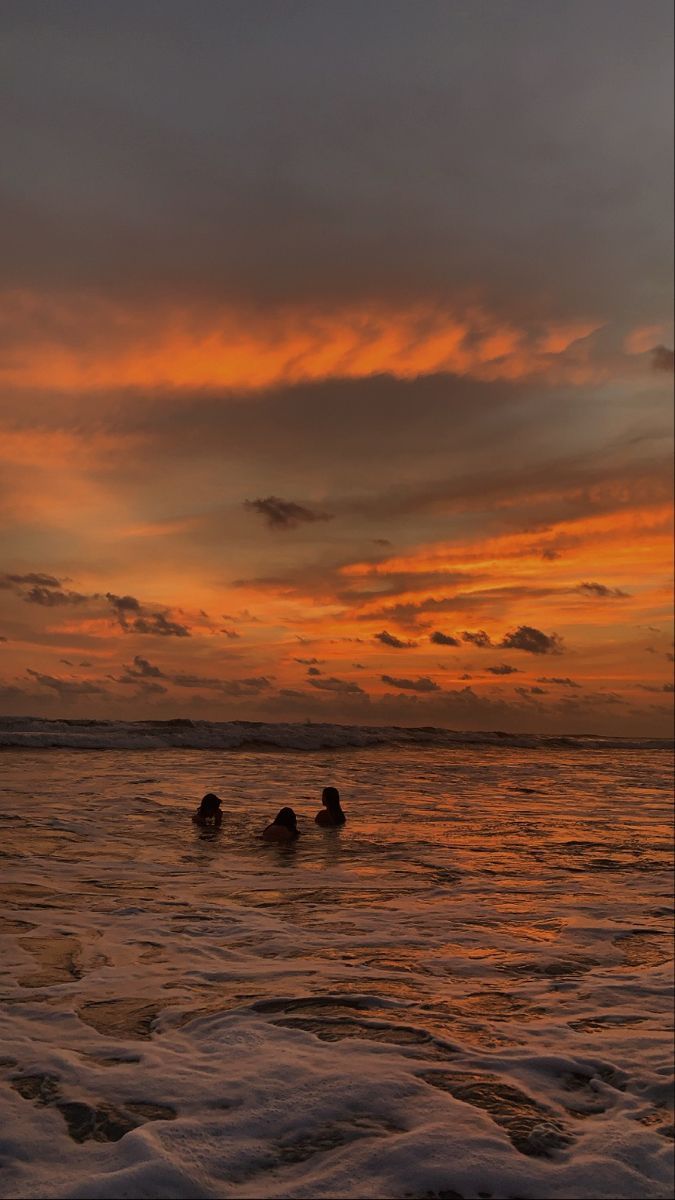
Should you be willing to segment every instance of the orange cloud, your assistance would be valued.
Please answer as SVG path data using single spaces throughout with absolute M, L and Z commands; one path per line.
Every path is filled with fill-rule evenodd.
M 158 318 L 143 312 L 120 311 L 107 304 L 92 301 L 89 306 L 61 307 L 57 301 L 23 295 L 5 298 L 5 306 L 14 305 L 15 342 L 13 355 L 0 370 L 0 378 L 8 385 L 80 392 L 90 389 L 145 387 L 258 389 L 332 377 L 357 378 L 388 372 L 402 379 L 446 371 L 489 380 L 548 375 L 567 377 L 589 376 L 589 365 L 573 356 L 566 362 L 562 361 L 570 349 L 600 327 L 600 321 L 587 319 L 560 323 L 547 321 L 518 328 L 477 307 L 461 312 L 421 304 L 398 310 L 372 304 L 332 311 L 284 308 L 271 315 L 232 309 L 196 314 L 169 309 Z
M 624 340 L 624 348 L 628 354 L 637 355 L 647 353 L 668 336 L 668 328 L 664 323 L 645 326 L 640 326 L 631 331 Z
M 368 645 L 354 652 L 372 660 L 383 652 L 372 644 L 372 634 L 384 625 L 404 637 L 422 638 L 416 647 L 405 651 L 407 659 L 429 675 L 431 656 L 438 657 L 438 649 L 428 644 L 427 632 L 436 627 L 451 633 L 464 628 L 485 628 L 498 642 L 508 627 L 524 622 L 564 634 L 569 646 L 583 647 L 586 658 L 580 673 L 593 672 L 593 659 L 606 641 L 629 645 L 628 658 L 622 655 L 621 674 L 639 680 L 645 676 L 644 647 L 631 647 L 640 622 L 653 622 L 668 627 L 673 593 L 669 583 L 672 546 L 670 505 L 659 505 L 558 522 L 540 536 L 524 533 L 424 547 L 405 555 L 394 555 L 379 562 L 357 561 L 337 567 L 335 573 L 296 579 L 295 583 L 266 583 L 257 594 L 254 582 L 247 589 L 247 605 L 263 599 L 268 622 L 272 614 L 289 626 L 312 632 L 314 644 L 329 661 L 345 657 L 344 637 L 363 639 Z M 545 550 L 563 546 L 558 557 L 547 557 Z M 596 591 L 579 586 L 588 582 L 600 585 Z

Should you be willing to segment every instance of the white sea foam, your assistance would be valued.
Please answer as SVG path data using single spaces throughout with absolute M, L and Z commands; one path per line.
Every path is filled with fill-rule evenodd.
M 2 753 L 2 841 L 0 1153 L 2 1195 L 23 1198 L 398 1198 L 661 1200 L 670 1194 L 672 1154 L 671 986 L 670 759 L 664 752 L 551 746 L 519 748 L 500 739 L 498 745 L 386 745 L 315 753 L 152 749 L 137 753 L 7 750 Z M 297 808 L 303 834 L 290 850 L 260 843 L 258 830 L 283 802 Z M 321 785 L 340 785 L 349 819 L 341 831 L 321 831 L 311 820 Z M 227 813 L 220 834 L 210 837 L 189 822 L 189 810 L 206 789 L 220 793 Z M 123 740 L 134 726 L 113 727 Z

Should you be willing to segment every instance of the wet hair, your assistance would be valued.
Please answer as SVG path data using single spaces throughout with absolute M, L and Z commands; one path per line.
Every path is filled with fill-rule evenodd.
M 330 786 L 323 789 L 322 796 L 322 802 L 331 816 L 336 820 L 341 821 L 345 820 L 343 811 L 341 805 L 339 792 L 337 788 Z
M 296 815 L 293 809 L 289 807 L 283 807 L 278 813 L 273 822 L 274 825 L 282 826 L 287 829 L 296 836 L 300 836 L 297 827 L 297 820 Z
M 221 801 L 219 797 L 212 793 L 207 793 L 202 799 L 198 811 L 198 815 L 202 817 L 213 817 L 220 811 Z

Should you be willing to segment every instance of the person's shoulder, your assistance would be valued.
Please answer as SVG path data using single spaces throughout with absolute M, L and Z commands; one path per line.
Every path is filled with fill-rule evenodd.
M 262 831 L 261 837 L 266 840 L 273 841 L 282 840 L 287 831 L 284 830 L 279 826 L 272 823 Z

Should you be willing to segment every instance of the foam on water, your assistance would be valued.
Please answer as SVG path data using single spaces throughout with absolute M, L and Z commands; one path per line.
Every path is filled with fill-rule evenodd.
M 386 745 L 341 751 L 267 753 L 145 749 L 134 752 L 5 750 L 2 757 L 0 1100 L 0 1193 L 12 1197 L 191 1198 L 239 1197 L 522 1198 L 657 1198 L 670 1195 L 672 1163 L 670 757 L 659 750 L 600 750 L 597 745 L 519 748 L 500 739 L 499 745 Z M 258 831 L 283 802 L 300 812 L 303 837 L 290 849 L 260 843 Z M 342 830 L 325 832 L 311 823 L 321 786 L 340 786 L 349 820 Z M 189 811 L 207 789 L 222 795 L 227 815 L 216 836 L 191 825 Z

